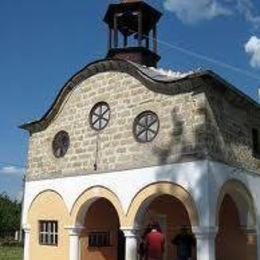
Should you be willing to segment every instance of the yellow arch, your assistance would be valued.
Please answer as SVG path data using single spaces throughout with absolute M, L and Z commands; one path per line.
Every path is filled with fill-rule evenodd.
M 38 193 L 33 199 L 30 204 L 28 208 L 28 216 L 30 212 L 33 205 L 37 202 L 38 198 L 40 198 L 42 196 L 46 196 L 48 194 L 54 194 L 59 197 L 62 201 L 67 210 L 68 210 L 67 205 L 66 205 L 64 200 L 62 196 L 59 192 L 56 191 L 51 189 L 46 189 L 48 190 L 44 190 Z M 49 195 L 49 197 L 52 197 L 52 195 Z
M 80 224 L 81 226 L 83 223 L 83 219 L 88 209 L 94 201 L 98 199 L 103 198 L 109 201 L 114 207 L 117 212 L 119 220 L 119 222 L 121 226 L 125 224 L 125 215 L 121 203 L 119 199 L 112 191 L 105 187 L 101 186 L 94 186 L 84 191 L 77 199 L 73 206 L 71 211 L 72 223 L 74 225 Z
M 158 182 L 149 185 L 145 187 L 140 191 L 136 195 L 132 201 L 127 214 L 126 221 L 127 226 L 135 226 L 138 213 L 144 209 L 141 208 L 144 208 L 155 198 L 162 195 L 169 195 L 174 197 L 181 201 L 185 207 L 188 213 L 190 220 L 192 226 L 199 226 L 199 219 L 195 203 L 192 197 L 185 189 L 178 185 L 174 183 L 166 182 Z
M 68 232 L 63 228 L 69 225 L 71 221 L 68 209 L 61 195 L 53 190 L 44 190 L 37 195 L 32 202 L 28 211 L 27 222 L 31 229 L 30 234 L 29 246 L 30 250 L 29 255 L 30 259 L 54 259 L 61 260 L 66 259 L 68 254 L 69 242 Z M 50 221 L 54 220 L 58 222 L 59 232 L 58 245 L 54 247 L 41 246 L 39 242 L 39 221 L 41 220 Z
M 235 201 L 238 207 L 239 206 L 240 206 L 238 202 L 234 199 L 237 194 L 243 201 L 246 204 L 248 213 L 250 213 L 251 219 L 253 223 L 250 224 L 254 226 L 256 225 L 256 210 L 253 197 L 248 189 L 245 184 L 238 180 L 233 179 L 229 179 L 226 183 L 225 182 L 221 189 L 217 200 L 216 215 L 216 225 L 218 225 L 219 219 L 218 215 L 220 210 L 220 208 L 224 199 L 225 195 L 229 194 Z

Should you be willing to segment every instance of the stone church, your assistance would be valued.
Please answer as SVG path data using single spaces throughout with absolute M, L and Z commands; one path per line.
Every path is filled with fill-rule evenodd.
M 197 241 L 192 250 L 192 260 L 256 260 L 260 258 L 260 105 L 212 71 L 202 70 L 180 73 L 156 68 L 160 58 L 157 48 L 157 26 L 162 14 L 157 10 L 143 1 L 126 1 L 109 5 L 104 21 L 108 27 L 108 52 L 105 59 L 92 62 L 68 80 L 46 113 L 38 120 L 20 126 L 29 132 L 28 166 L 23 209 L 23 226 L 25 234 L 24 260 L 139 260 L 137 251 L 141 236 L 148 222 L 157 220 L 166 238 L 164 260 L 177 259 L 176 247 L 171 241 L 185 226 Z

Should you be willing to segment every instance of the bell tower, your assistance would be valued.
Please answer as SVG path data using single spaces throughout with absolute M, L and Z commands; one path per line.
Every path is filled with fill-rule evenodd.
M 118 4 L 110 4 L 104 19 L 108 26 L 108 49 L 107 58 L 111 58 L 126 59 L 143 65 L 156 67 L 157 64 L 160 59 L 157 48 L 157 25 L 162 15 L 159 11 L 154 8 L 143 1 L 137 0 L 123 0 Z

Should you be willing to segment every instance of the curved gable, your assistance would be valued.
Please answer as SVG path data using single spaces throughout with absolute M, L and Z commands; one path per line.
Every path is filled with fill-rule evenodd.
M 170 79 L 166 77 L 157 77 L 150 72 L 149 73 L 149 69 L 126 60 L 102 60 L 91 63 L 85 67 L 80 71 L 70 78 L 63 87 L 54 101 L 47 112 L 39 120 L 21 125 L 20 128 L 27 130 L 31 133 L 38 132 L 46 129 L 51 122 L 55 117 L 60 110 L 64 102 L 73 89 L 81 83 L 87 79 L 99 73 L 106 72 L 121 72 L 126 73 L 132 76 L 141 82 L 145 86 L 152 91 L 159 93 L 170 95 L 173 95 L 177 93 L 186 91 L 191 89 L 192 85 L 186 80 L 197 77 L 204 74 L 206 72 L 201 72 L 192 74 L 185 77 L 181 79 Z

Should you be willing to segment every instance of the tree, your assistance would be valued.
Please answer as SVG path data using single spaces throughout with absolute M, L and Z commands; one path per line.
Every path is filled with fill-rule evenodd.
M 1 193 L 3 194 L 0 194 L 0 239 L 2 236 L 2 238 L 11 234 L 14 234 L 15 230 L 19 230 L 20 225 L 21 211 L 21 203 L 20 203 L 16 201 L 12 201 L 5 193 Z

